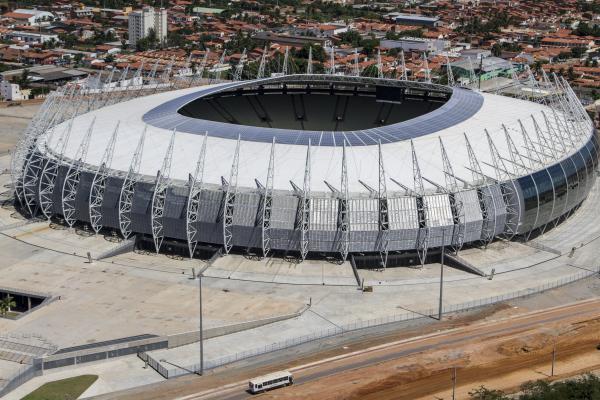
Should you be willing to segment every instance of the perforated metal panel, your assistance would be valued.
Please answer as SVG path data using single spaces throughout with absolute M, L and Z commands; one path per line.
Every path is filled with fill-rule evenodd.
M 423 197 L 424 204 L 427 206 L 427 223 L 429 227 L 437 227 L 453 225 L 453 216 L 450 204 L 450 200 L 448 194 L 437 194 L 435 195 L 428 195 Z
M 310 219 L 310 225 L 311 231 L 337 231 L 338 220 L 339 200 L 336 198 L 310 198 L 310 205 L 311 214 Z
M 479 200 L 476 190 L 465 190 L 454 194 L 456 202 L 460 202 L 462 206 L 462 214 L 459 216 L 460 220 L 464 225 L 464 242 L 476 241 L 480 239 L 482 234 L 483 218 Z
M 388 198 L 389 218 L 389 222 L 390 230 L 415 229 L 419 228 L 416 198 L 407 196 L 402 197 Z
M 349 207 L 350 231 L 379 231 L 379 219 L 378 200 L 369 198 L 362 198 L 358 199 L 349 199 Z

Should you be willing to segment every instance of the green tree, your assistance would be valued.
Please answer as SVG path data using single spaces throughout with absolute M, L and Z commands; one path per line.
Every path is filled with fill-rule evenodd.
M 491 51 L 492 55 L 496 57 L 500 57 L 502 52 L 502 46 L 498 43 L 496 43 L 492 46 Z
M 373 64 L 368 66 L 361 72 L 361 76 L 370 77 L 378 77 L 378 69 L 376 64 Z
M 16 302 L 15 302 L 13 297 L 9 295 L 7 295 L 4 299 L 0 300 L 0 315 L 5 316 L 10 312 L 12 308 L 16 307 Z
M 26 67 L 22 72 L 20 76 L 17 81 L 21 88 L 28 88 L 30 82 L 29 75 L 29 71 Z
M 479 388 L 469 392 L 470 399 L 475 400 L 510 400 L 502 391 L 488 389 L 483 385 L 479 387 Z
M 295 57 L 304 59 L 308 59 L 310 50 L 312 46 L 312 57 L 314 61 L 324 62 L 327 57 L 326 53 L 323 47 L 319 45 L 313 45 L 305 44 L 301 49 L 296 51 L 294 54 Z
M 571 49 L 571 54 L 573 58 L 581 58 L 585 52 L 585 48 L 581 47 L 575 47 Z
M 339 36 L 341 41 L 341 43 L 348 44 L 352 45 L 354 47 L 358 47 L 361 45 L 362 39 L 360 35 L 357 31 L 351 30 L 348 31 L 343 33 L 342 32 Z

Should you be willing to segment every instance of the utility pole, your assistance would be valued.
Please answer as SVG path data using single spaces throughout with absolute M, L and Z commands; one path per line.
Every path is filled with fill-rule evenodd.
M 202 300 L 202 279 L 204 271 L 210 266 L 206 264 L 199 272 L 196 276 L 198 281 L 199 295 L 199 356 L 199 368 L 197 374 L 201 376 L 203 375 L 203 367 L 204 363 L 203 362 L 204 358 L 203 345 L 203 316 L 202 311 L 203 313 Z
M 452 400 L 456 400 L 455 396 L 456 390 L 456 383 L 457 379 L 456 368 L 454 365 L 452 372 L 452 380 L 453 384 L 452 389 Z
M 443 231 L 442 238 L 442 245 L 440 266 L 440 270 L 439 303 L 438 320 L 440 321 L 442 320 L 443 306 L 443 290 L 444 268 L 444 262 L 445 246 L 444 242 L 445 236 L 445 231 Z
M 551 376 L 552 378 L 554 375 L 556 358 L 556 337 L 554 340 L 552 356 Z

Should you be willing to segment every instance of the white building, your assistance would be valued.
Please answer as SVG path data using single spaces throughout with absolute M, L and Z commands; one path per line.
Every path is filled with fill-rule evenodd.
M 4 13 L 3 17 L 8 18 L 15 20 L 18 24 L 25 25 L 47 25 L 56 18 L 52 13 L 35 9 L 17 9 L 13 11 L 5 14 Z
M 57 42 L 59 41 L 59 36 L 55 34 L 50 34 L 30 32 L 14 31 L 8 31 L 3 37 L 10 40 L 16 40 L 27 43 L 44 43 L 53 40 Z
M 7 81 L 0 81 L 0 96 L 3 100 L 8 101 L 16 101 L 26 99 L 25 94 L 20 90 L 20 86 L 17 84 L 11 83 Z
M 405 51 L 431 52 L 438 53 L 443 51 L 449 48 L 450 42 L 446 40 L 422 38 L 412 38 L 406 37 L 396 40 L 381 40 L 380 45 L 381 48 L 390 49 L 401 49 Z
M 158 11 L 151 7 L 146 7 L 141 10 L 139 10 L 129 13 L 128 20 L 129 42 L 131 46 L 136 46 L 137 41 L 148 36 L 150 29 L 154 29 L 157 38 L 161 43 L 166 39 L 167 33 L 167 11 L 163 8 L 159 9 Z

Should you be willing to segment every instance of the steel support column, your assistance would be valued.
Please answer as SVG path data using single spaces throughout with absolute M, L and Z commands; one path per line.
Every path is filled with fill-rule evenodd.
M 95 172 L 90 189 L 88 205 L 90 222 L 92 228 L 97 235 L 102 228 L 102 207 L 107 180 L 110 175 L 110 170 L 112 163 L 116 140 L 119 128 L 120 122 L 117 122 L 116 126 L 110 138 L 100 163 Z
M 171 183 L 171 177 L 170 177 L 173 152 L 176 129 L 174 129 L 162 163 L 161 169 L 158 171 L 153 193 L 151 205 L 151 230 L 156 252 L 158 255 L 164 238 L 164 216 L 167 192 L 168 188 Z

